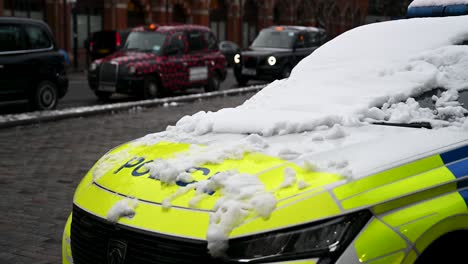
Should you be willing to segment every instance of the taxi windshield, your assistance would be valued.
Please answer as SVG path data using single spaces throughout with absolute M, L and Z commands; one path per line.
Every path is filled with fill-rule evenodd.
M 159 54 L 161 53 L 163 45 L 167 35 L 162 33 L 154 32 L 146 32 L 131 32 L 124 46 L 123 50 L 134 50 Z
M 295 32 L 288 31 L 272 30 L 262 30 L 253 42 L 251 46 L 254 47 L 280 48 L 292 48 L 294 42 Z

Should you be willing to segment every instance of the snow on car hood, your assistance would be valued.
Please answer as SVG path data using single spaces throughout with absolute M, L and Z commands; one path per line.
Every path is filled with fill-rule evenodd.
M 311 130 L 320 125 L 332 126 L 337 123 L 352 126 L 367 117 L 369 108 L 380 106 L 387 102 L 392 103 L 403 101 L 410 97 L 438 87 L 460 90 L 468 86 L 468 45 L 456 45 L 468 38 L 468 16 L 437 18 L 419 18 L 378 23 L 364 26 L 348 31 L 322 46 L 299 63 L 294 69 L 289 79 L 273 82 L 242 105 L 235 108 L 224 109 L 214 113 L 201 112 L 196 115 L 184 118 L 178 125 L 189 126 L 199 134 L 212 132 L 223 133 L 256 133 L 264 135 L 286 134 Z

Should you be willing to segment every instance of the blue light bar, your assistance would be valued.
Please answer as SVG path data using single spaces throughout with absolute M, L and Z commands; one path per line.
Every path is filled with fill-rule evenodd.
M 408 8 L 407 13 L 407 18 L 422 17 L 438 17 L 451 16 L 468 15 L 468 5 L 462 4 L 457 5 L 439 6 L 424 6 L 412 7 Z

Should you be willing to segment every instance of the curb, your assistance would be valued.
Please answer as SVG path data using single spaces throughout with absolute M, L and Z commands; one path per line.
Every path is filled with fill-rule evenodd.
M 248 87 L 205 93 L 158 99 L 154 99 L 131 102 L 117 103 L 93 106 L 77 107 L 59 110 L 41 111 L 27 113 L 15 114 L 0 116 L 0 128 L 7 128 L 17 126 L 35 124 L 54 121 L 71 118 L 82 117 L 127 110 L 139 107 L 155 107 L 176 102 L 192 102 L 198 100 L 231 95 L 235 95 L 256 92 L 267 86 L 265 85 L 257 85 Z

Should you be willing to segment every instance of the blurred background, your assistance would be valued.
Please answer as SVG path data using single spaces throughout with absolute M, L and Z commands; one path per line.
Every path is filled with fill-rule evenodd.
M 68 53 L 71 65 L 70 70 L 85 70 L 90 63 L 90 59 L 86 51 L 87 40 L 92 32 L 104 30 L 123 30 L 133 27 L 153 23 L 163 24 L 184 23 L 191 23 L 209 26 L 217 36 L 219 41 L 230 41 L 237 44 L 241 48 L 246 48 L 261 29 L 273 25 L 288 24 L 323 27 L 327 32 L 328 36 L 332 38 L 352 28 L 364 24 L 400 18 L 404 17 L 410 0 L 395 1 L 391 0 L 293 0 L 289 1 L 279 0 L 236 0 L 232 1 L 222 0 L 0 0 L 0 16 L 28 17 L 43 20 L 50 26 L 60 47 Z

